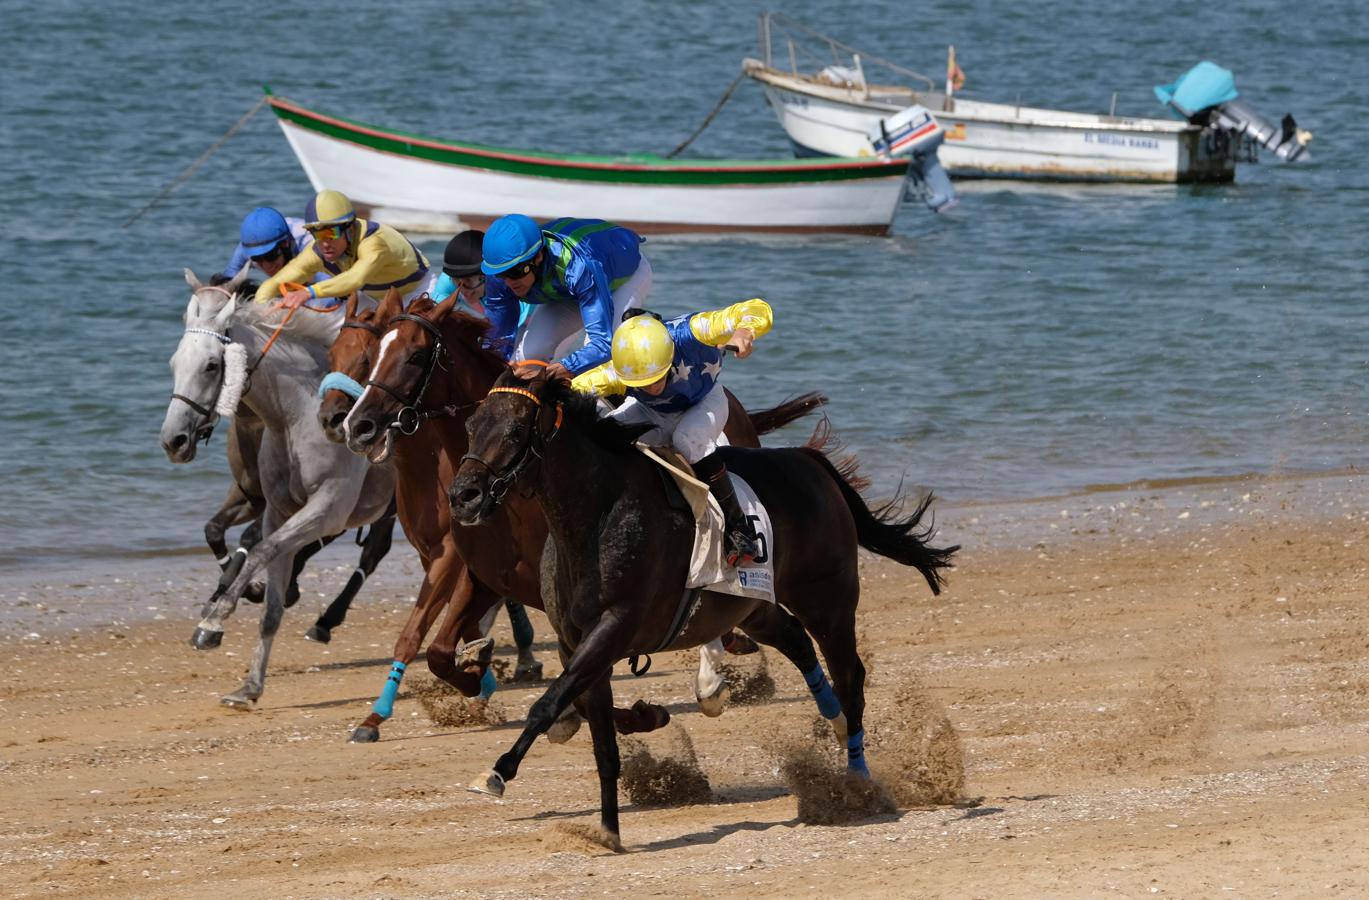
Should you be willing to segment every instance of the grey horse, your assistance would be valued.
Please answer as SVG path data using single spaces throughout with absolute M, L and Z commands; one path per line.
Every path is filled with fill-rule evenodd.
M 280 625 L 296 553 L 315 542 L 384 517 L 393 495 L 393 472 L 328 441 L 319 428 L 317 386 L 328 369 L 327 351 L 340 326 L 340 316 L 303 312 L 293 318 L 264 356 L 262 352 L 282 322 L 280 310 L 250 303 L 236 293 L 238 285 L 207 286 L 186 269 L 192 293 L 184 318 L 185 329 L 171 362 L 174 388 L 160 435 L 164 448 L 195 440 L 212 416 L 231 414 L 242 401 L 264 425 L 257 466 L 265 502 L 261 541 L 250 550 L 236 576 L 211 596 L 190 642 L 199 650 L 219 646 L 225 623 L 257 573 L 266 569 L 266 595 L 258 645 L 247 676 L 239 689 L 221 698 L 225 706 L 249 710 L 262 694 L 272 641 Z

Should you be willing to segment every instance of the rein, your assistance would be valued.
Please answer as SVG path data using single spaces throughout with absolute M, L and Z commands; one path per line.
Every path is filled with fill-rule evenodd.
M 550 434 L 544 435 L 537 426 L 536 417 L 530 436 L 509 468 L 501 474 L 487 461 L 474 453 L 466 453 L 457 465 L 469 460 L 481 465 L 489 472 L 491 479 L 487 489 L 493 501 L 498 504 L 534 458 L 541 460 L 547 444 L 557 436 L 563 423 L 564 414 L 563 405 L 559 401 L 556 405 L 556 417 Z M 497 386 L 490 389 L 488 394 L 505 393 L 519 396 L 531 401 L 540 411 L 544 402 L 532 391 L 522 387 Z
M 437 326 L 420 316 L 409 313 L 400 313 L 390 320 L 387 327 L 393 327 L 396 322 L 409 321 L 416 323 L 432 335 L 435 345 L 426 365 L 421 382 L 412 397 L 406 397 L 389 385 L 375 380 L 365 381 L 366 386 L 375 387 L 388 394 L 400 403 L 401 407 L 390 427 L 406 435 L 414 434 L 424 420 L 453 415 L 464 406 L 449 406 L 439 409 L 424 411 L 419 408 L 430 385 L 436 370 L 440 365 L 445 371 L 452 363 L 443 335 Z M 364 323 L 355 323 L 355 327 L 364 327 Z

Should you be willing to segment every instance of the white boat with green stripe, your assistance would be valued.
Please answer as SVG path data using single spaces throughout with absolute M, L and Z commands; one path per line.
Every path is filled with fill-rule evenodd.
M 605 219 L 644 233 L 728 232 L 836 232 L 887 235 L 905 190 L 908 160 L 826 158 L 805 160 L 679 160 L 647 155 L 614 156 L 568 155 L 498 148 L 399 132 L 314 111 L 272 94 L 267 99 L 314 189 L 332 188 L 347 194 L 362 213 L 404 230 L 448 233 L 468 227 L 482 228 L 501 215 L 518 212 L 543 221 L 564 216 Z

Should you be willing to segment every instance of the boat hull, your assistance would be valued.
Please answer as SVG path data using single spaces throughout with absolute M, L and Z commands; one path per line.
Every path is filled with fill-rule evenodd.
M 840 160 L 806 166 L 787 159 L 772 163 L 644 163 L 635 158 L 606 162 L 598 158 L 555 157 L 443 142 L 329 117 L 273 96 L 271 103 L 283 132 L 315 189 L 338 189 L 377 218 L 404 230 L 450 233 L 464 227 L 481 227 L 504 213 L 519 212 L 541 219 L 569 216 L 607 219 L 646 233 L 713 232 L 835 232 L 887 235 L 905 189 L 906 161 Z
M 1125 119 L 954 99 L 948 103 L 941 94 L 920 95 L 912 92 L 894 102 L 873 102 L 859 90 L 830 87 L 787 75 L 748 61 L 746 73 L 761 84 L 768 100 L 799 155 L 859 156 L 872 153 L 867 135 L 882 119 L 919 100 L 929 107 L 946 132 L 946 141 L 938 150 L 939 159 L 952 176 L 960 178 L 1012 178 L 1037 180 L 1159 183 L 1224 182 L 1233 180 L 1239 148 L 1223 135 L 1176 121 L 1153 119 Z

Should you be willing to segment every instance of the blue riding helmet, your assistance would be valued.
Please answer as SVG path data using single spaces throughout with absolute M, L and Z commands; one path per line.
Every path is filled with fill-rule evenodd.
M 249 212 L 241 224 L 240 237 L 241 243 L 248 256 L 254 258 L 270 253 L 280 242 L 291 238 L 290 229 L 283 215 L 274 208 L 266 207 L 258 207 Z
M 518 264 L 533 258 L 542 247 L 542 232 L 536 222 L 528 216 L 520 214 L 512 214 L 501 217 L 492 223 L 483 240 L 481 270 L 487 275 L 497 275 Z

